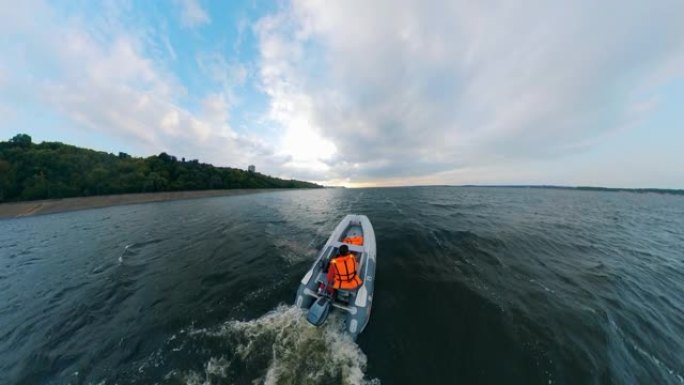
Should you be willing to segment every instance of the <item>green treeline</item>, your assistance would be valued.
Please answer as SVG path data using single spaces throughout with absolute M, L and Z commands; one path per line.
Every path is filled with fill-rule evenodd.
M 311 183 L 293 180 L 285 180 L 232 168 L 215 167 L 195 160 L 185 161 L 164 153 L 146 158 L 136 158 L 124 153 L 116 155 L 82 148 L 57 142 L 32 143 L 31 136 L 20 134 L 5 142 L 0 142 L 0 202 L 129 193 L 193 190 L 248 188 L 313 188 L 322 186 Z

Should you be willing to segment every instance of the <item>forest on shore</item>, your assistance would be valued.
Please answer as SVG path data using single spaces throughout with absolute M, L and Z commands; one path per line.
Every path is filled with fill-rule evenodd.
M 33 143 L 30 135 L 18 134 L 9 140 L 0 142 L 0 202 L 7 202 L 130 193 L 227 189 L 274 188 L 318 188 L 323 187 L 313 183 L 294 180 L 286 180 L 235 168 L 219 167 L 193 160 L 186 161 L 165 153 L 145 158 L 131 156 L 122 152 L 115 154 L 77 147 L 59 142 Z

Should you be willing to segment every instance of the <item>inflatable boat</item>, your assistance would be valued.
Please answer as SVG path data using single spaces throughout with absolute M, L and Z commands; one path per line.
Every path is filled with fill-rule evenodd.
M 373 297 L 376 262 L 376 241 L 372 226 L 368 218 L 364 215 L 347 215 L 337 226 L 319 253 L 313 265 L 304 276 L 298 289 L 295 301 L 296 306 L 307 310 L 307 320 L 315 326 L 322 325 L 331 311 L 341 311 L 344 315 L 344 328 L 354 339 L 364 330 L 369 320 Z M 361 285 L 353 289 L 330 289 L 331 284 L 328 279 L 328 271 L 332 259 L 338 256 L 340 248 L 345 244 L 358 263 L 356 273 L 361 280 Z

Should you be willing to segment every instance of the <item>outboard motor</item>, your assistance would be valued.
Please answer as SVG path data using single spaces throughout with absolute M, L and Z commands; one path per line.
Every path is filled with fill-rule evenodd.
M 326 320 L 329 314 L 331 305 L 331 299 L 327 297 L 322 296 L 317 299 L 311 306 L 308 312 L 307 319 L 308 322 L 317 327 L 322 325 Z

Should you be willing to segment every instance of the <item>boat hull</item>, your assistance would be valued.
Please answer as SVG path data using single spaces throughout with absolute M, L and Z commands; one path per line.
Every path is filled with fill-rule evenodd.
M 373 298 L 376 262 L 376 244 L 374 231 L 369 219 L 364 215 L 347 215 L 337 226 L 319 253 L 314 263 L 301 280 L 295 300 L 296 306 L 308 310 L 319 297 L 318 291 L 320 284 L 326 282 L 325 268 L 330 259 L 337 255 L 338 248 L 343 244 L 347 244 L 349 249 L 357 257 L 359 269 L 357 273 L 362 281 L 362 285 L 353 290 L 338 290 L 336 298 L 332 304 L 332 311 L 345 313 L 344 329 L 355 339 L 365 328 L 369 321 Z M 362 244 L 358 243 L 362 238 Z

